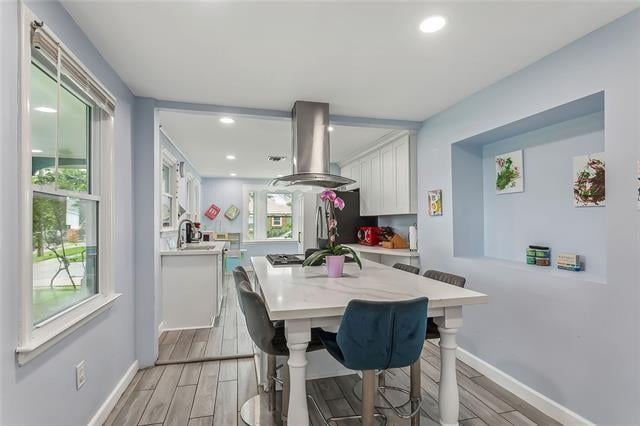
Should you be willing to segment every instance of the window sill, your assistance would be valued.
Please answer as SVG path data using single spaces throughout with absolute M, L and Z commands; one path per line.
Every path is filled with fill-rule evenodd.
M 242 241 L 242 244 L 252 244 L 271 243 L 297 243 L 297 240 L 291 239 L 264 239 L 262 240 L 246 240 Z
M 21 366 L 26 364 L 69 335 L 111 307 L 115 300 L 121 296 L 121 293 L 117 293 L 107 296 L 98 295 L 65 314 L 40 327 L 33 330 L 30 341 L 26 344 L 17 348 L 16 352 L 18 364 Z

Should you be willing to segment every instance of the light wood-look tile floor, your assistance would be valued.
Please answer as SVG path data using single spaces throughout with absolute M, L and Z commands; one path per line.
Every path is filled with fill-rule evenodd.
M 214 327 L 197 329 L 164 331 L 160 336 L 159 343 L 158 362 L 162 364 L 166 362 L 178 363 L 205 357 L 216 357 L 234 355 L 245 355 L 253 353 L 252 343 L 246 325 L 245 319 L 239 307 L 235 289 L 231 282 L 233 278 L 228 274 L 225 279 L 225 293 L 221 313 L 215 321 Z
M 254 360 L 250 358 L 164 365 L 138 371 L 106 421 L 105 425 L 131 425 L 232 426 L 243 425 L 239 412 L 243 403 L 259 393 Z M 460 424 L 465 426 L 496 425 L 558 425 L 560 424 L 460 361 L 457 362 L 457 373 L 460 403 Z M 209 329 L 165 333 L 161 338 L 160 360 L 178 360 L 204 356 L 230 355 L 234 353 L 250 353 L 252 349 L 245 323 L 237 304 L 234 287 L 228 286 L 222 314 L 217 325 Z M 354 394 L 353 389 L 361 380 L 355 375 L 307 381 L 307 392 L 315 397 L 325 417 L 347 415 L 360 412 L 360 401 Z M 438 385 L 440 378 L 440 358 L 438 346 L 430 342 L 425 342 L 421 360 L 422 372 L 421 376 L 422 396 L 421 425 L 436 425 L 438 417 Z M 409 368 L 388 371 L 385 383 L 409 389 Z M 409 425 L 408 421 L 394 416 L 391 410 L 382 410 L 388 417 L 389 425 Z M 310 404 L 309 409 L 312 426 L 324 426 L 319 416 Z M 405 395 L 390 394 L 390 399 L 396 403 L 404 402 Z M 281 424 L 280 413 L 275 413 L 273 425 Z M 351 420 L 338 423 L 350 426 L 361 423 Z M 376 405 L 384 405 L 379 400 Z

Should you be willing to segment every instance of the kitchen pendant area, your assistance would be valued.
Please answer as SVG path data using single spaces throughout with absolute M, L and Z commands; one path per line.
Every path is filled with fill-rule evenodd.
M 309 253 L 327 246 L 327 213 L 318 195 L 325 187 L 302 184 L 291 186 L 273 184 L 281 177 L 292 174 L 292 132 L 296 127 L 291 117 L 257 117 L 159 108 L 157 133 L 159 144 L 160 221 L 159 244 L 161 285 L 158 294 L 160 306 L 157 346 L 157 363 L 162 364 L 183 360 L 246 357 L 253 353 L 233 285 L 232 270 L 240 265 L 252 273 L 251 257 L 266 255 L 274 265 L 300 264 Z M 387 264 L 394 261 L 418 264 L 418 250 L 408 250 L 409 228 L 416 224 L 415 130 L 386 128 L 373 121 L 374 126 L 347 126 L 327 122 L 326 132 L 322 133 L 328 143 L 327 176 L 344 177 L 347 183 L 338 188 L 347 205 L 337 216 L 341 224 L 339 242 L 351 245 L 364 258 Z M 385 258 L 364 254 L 373 250 L 385 240 L 383 228 L 390 240 L 392 232 L 408 244 L 402 248 L 387 248 Z

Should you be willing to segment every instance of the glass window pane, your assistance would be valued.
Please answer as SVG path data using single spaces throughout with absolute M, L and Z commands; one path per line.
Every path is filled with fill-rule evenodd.
M 247 239 L 251 240 L 255 239 L 255 192 L 249 192 L 248 209 L 248 222 L 247 235 Z
M 33 324 L 37 324 L 74 305 L 98 293 L 98 235 L 97 214 L 98 202 L 35 192 L 33 196 L 33 253 L 32 257 L 33 273 L 33 294 L 32 317 Z
M 170 173 L 169 168 L 167 165 L 163 165 L 162 168 L 162 181 L 163 193 L 169 193 L 170 186 L 169 181 L 170 183 Z
M 57 188 L 75 192 L 88 193 L 90 184 L 89 173 L 91 130 L 91 107 L 62 85 L 60 96 L 60 111 L 58 111 L 57 94 L 58 89 L 55 79 L 33 62 L 31 68 L 31 91 L 30 95 L 31 117 L 32 163 L 32 179 L 35 184 L 44 185 L 53 185 L 57 182 Z M 58 170 L 56 176 L 56 157 L 58 162 Z M 59 140 L 58 137 L 58 115 L 59 119 Z
M 63 87 L 61 91 L 59 116 L 60 122 L 60 133 L 58 147 L 58 188 L 70 191 L 87 193 L 89 189 L 89 177 L 88 173 L 89 167 L 91 131 L 91 108 L 84 102 Z
M 267 230 L 266 234 L 268 238 L 288 239 L 292 238 L 292 194 L 288 193 L 267 193 Z
M 173 211 L 172 197 L 163 194 L 162 199 L 162 228 L 172 227 L 172 209 Z

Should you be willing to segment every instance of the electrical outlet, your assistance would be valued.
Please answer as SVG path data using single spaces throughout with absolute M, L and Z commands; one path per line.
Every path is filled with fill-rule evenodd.
M 83 359 L 76 367 L 76 389 L 79 390 L 86 382 L 87 378 L 86 377 L 85 362 Z

